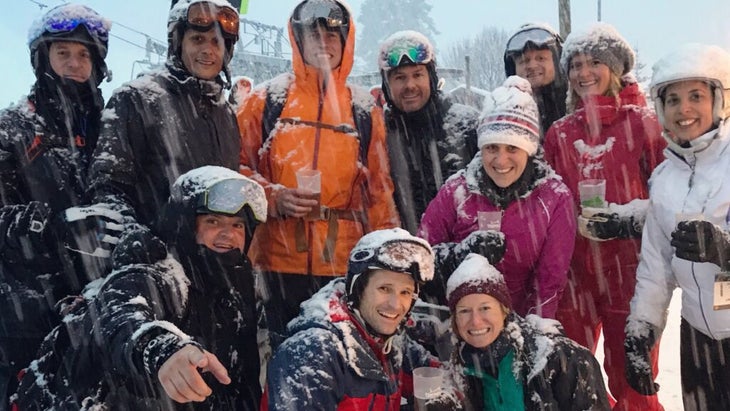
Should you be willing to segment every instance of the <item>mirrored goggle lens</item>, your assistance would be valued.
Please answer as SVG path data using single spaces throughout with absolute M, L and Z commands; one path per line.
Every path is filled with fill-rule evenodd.
M 46 22 L 45 27 L 45 31 L 52 33 L 60 33 L 72 31 L 81 25 L 85 26 L 89 33 L 98 38 L 99 40 L 104 41 L 108 40 L 108 31 L 105 27 L 102 21 L 90 20 L 82 18 L 63 18 L 59 19 L 52 19 Z
M 232 35 L 238 35 L 239 31 L 239 15 L 233 10 L 226 7 L 221 8 L 213 4 L 206 2 L 192 4 L 188 10 L 187 22 L 191 25 L 202 28 L 210 27 L 214 22 L 218 22 L 223 32 Z
M 433 278 L 434 272 L 434 258 L 432 252 L 422 244 L 414 241 L 399 240 L 385 243 L 376 249 L 363 250 L 354 254 L 350 257 L 351 263 L 356 267 L 351 267 L 352 271 L 359 272 L 364 272 L 368 269 L 378 268 L 392 271 L 412 274 L 420 281 L 425 281 Z
M 414 64 L 423 64 L 428 63 L 428 53 L 425 45 L 418 45 L 405 48 L 395 48 L 390 50 L 387 56 L 388 67 L 397 67 L 402 63 L 404 58 L 409 60 L 407 62 Z
M 264 190 L 254 182 L 249 180 L 235 179 L 230 179 L 221 181 L 212 186 L 205 194 L 203 207 L 201 208 L 210 212 L 231 215 L 235 215 L 239 213 L 244 206 L 248 205 L 252 210 L 255 218 L 261 222 L 266 222 L 266 217 L 267 209 Z
M 317 23 L 321 23 L 327 28 L 333 29 L 340 28 L 348 23 L 344 10 L 338 4 L 333 1 L 312 0 L 303 3 L 297 13 L 297 18 L 292 21 L 295 23 L 307 26 L 313 26 Z
M 545 46 L 554 43 L 556 40 L 554 35 L 546 30 L 541 28 L 534 28 L 519 32 L 510 39 L 507 46 L 507 52 L 522 52 L 529 41 L 538 46 Z

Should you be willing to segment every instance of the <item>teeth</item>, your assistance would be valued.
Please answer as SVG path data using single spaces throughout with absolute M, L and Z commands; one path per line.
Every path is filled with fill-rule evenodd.
M 687 126 L 692 124 L 696 121 L 693 119 L 688 119 L 686 120 L 682 120 L 678 121 L 678 124 L 681 126 Z
M 472 330 L 468 331 L 470 335 L 478 336 L 481 335 L 485 335 L 490 330 L 488 329 L 480 329 L 478 330 Z
M 380 315 L 385 317 L 388 318 L 393 319 L 397 318 L 398 314 L 393 314 L 381 312 L 379 312 Z
M 591 81 L 589 82 L 579 82 L 579 85 L 582 87 L 588 87 L 593 85 L 597 83 L 595 81 Z

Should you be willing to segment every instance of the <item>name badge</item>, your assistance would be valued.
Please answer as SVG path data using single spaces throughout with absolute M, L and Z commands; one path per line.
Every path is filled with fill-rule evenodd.
M 714 310 L 721 310 L 730 308 L 730 272 L 721 272 L 715 275 L 713 306 Z

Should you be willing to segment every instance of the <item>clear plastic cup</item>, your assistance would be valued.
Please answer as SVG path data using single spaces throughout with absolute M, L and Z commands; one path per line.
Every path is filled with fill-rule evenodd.
M 477 216 L 479 230 L 485 231 L 486 230 L 501 231 L 501 227 L 502 211 L 478 211 Z
M 606 188 L 606 180 L 602 179 L 590 179 L 586 180 L 583 180 L 578 183 L 578 187 L 581 207 L 598 208 L 605 208 L 606 206 L 605 196 Z
M 317 219 L 320 217 L 321 199 L 321 173 L 319 170 L 305 169 L 300 169 L 296 173 L 297 184 L 298 188 L 306 189 L 312 191 L 312 198 L 317 200 L 317 205 L 313 207 L 309 214 L 304 218 L 309 219 Z

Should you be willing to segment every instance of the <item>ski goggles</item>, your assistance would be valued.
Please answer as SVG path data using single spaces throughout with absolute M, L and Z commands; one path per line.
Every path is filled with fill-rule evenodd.
M 292 23 L 306 27 L 313 27 L 320 24 L 329 30 L 337 30 L 346 27 L 349 23 L 349 18 L 345 10 L 338 4 L 333 1 L 311 0 L 302 4 L 294 14 L 297 18 L 292 18 Z
M 403 63 L 403 59 L 407 59 L 404 63 L 419 64 L 428 64 L 432 59 L 427 46 L 423 44 L 415 44 L 404 47 L 394 47 L 387 51 L 384 57 L 388 67 L 394 68 L 399 66 Z
M 258 183 L 246 178 L 236 178 L 223 180 L 216 183 L 207 190 L 199 198 L 196 211 L 203 214 L 212 213 L 223 214 L 232 216 L 238 215 L 245 206 L 249 206 L 253 213 L 256 220 L 260 222 L 265 222 L 267 215 L 267 203 L 264 189 Z
M 200 2 L 189 5 L 187 16 L 187 23 L 195 29 L 206 31 L 211 28 L 214 23 L 218 22 L 223 32 L 235 36 L 239 36 L 239 26 L 240 22 L 238 13 L 233 9 L 229 7 L 220 7 L 209 2 Z
M 531 28 L 520 32 L 519 32 L 512 36 L 508 42 L 506 49 L 508 53 L 524 51 L 526 45 L 531 42 L 537 46 L 545 46 L 556 43 L 556 35 L 543 28 Z
M 77 16 L 71 17 L 60 13 L 45 20 L 43 27 L 43 31 L 53 34 L 71 32 L 80 26 L 84 26 L 91 36 L 101 41 L 107 41 L 109 36 L 109 26 L 101 19 L 91 19 L 81 16 L 82 17 Z
M 410 273 L 418 284 L 432 279 L 434 275 L 434 258 L 432 250 L 421 242 L 400 239 L 385 242 L 371 248 L 358 249 L 350 255 L 348 271 L 355 273 L 363 273 L 371 269 L 383 269 L 403 273 Z

